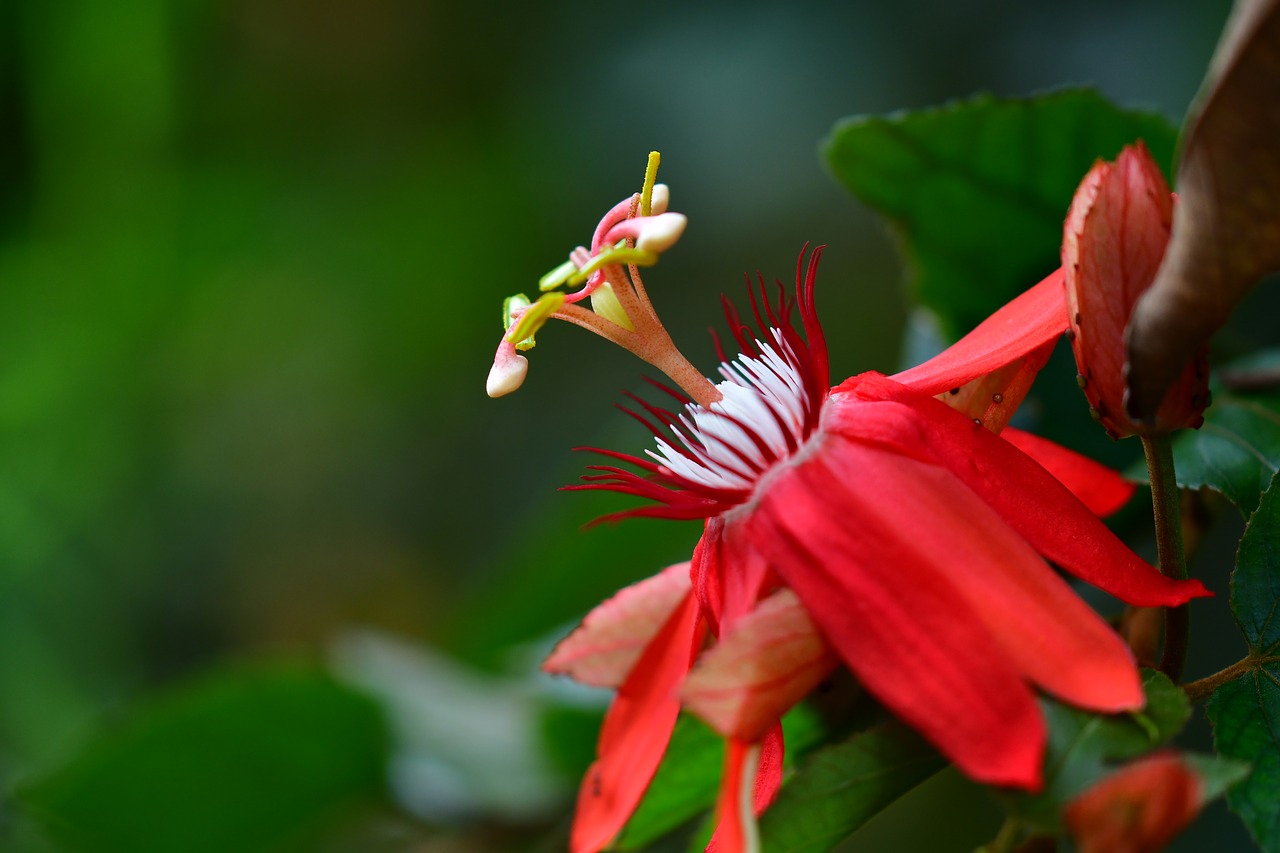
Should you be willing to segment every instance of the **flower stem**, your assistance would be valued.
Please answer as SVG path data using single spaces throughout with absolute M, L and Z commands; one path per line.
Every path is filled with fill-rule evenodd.
M 1194 704 L 1206 700 L 1220 687 L 1270 663 L 1276 663 L 1280 658 L 1274 657 L 1257 657 L 1249 656 L 1211 675 L 1183 685 L 1183 689 Z
M 1181 508 L 1169 433 L 1158 433 L 1142 437 L 1151 486 L 1159 568 L 1166 576 L 1179 580 L 1188 578 L 1181 529 Z M 1164 646 L 1159 668 L 1176 683 L 1180 679 L 1186 660 L 1190 616 L 1186 604 L 1166 609 Z

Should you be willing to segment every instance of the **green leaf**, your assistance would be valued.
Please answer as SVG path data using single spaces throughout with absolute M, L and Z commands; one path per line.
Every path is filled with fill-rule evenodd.
M 903 724 L 891 721 L 873 727 L 842 742 L 814 752 L 794 778 L 786 783 L 775 802 L 760 820 L 762 850 L 813 853 L 830 850 L 874 815 L 946 765 L 946 761 L 928 744 Z
M 890 220 L 900 235 L 910 261 L 914 296 L 937 313 L 952 338 L 970 329 L 1000 305 L 1053 271 L 1058 265 L 1064 218 L 1077 185 L 1097 158 L 1113 159 L 1124 145 L 1142 138 L 1159 164 L 1170 166 L 1176 131 L 1157 114 L 1118 109 L 1093 90 L 1056 91 L 1024 99 L 1000 99 L 987 94 L 934 109 L 875 117 L 856 117 L 841 121 L 824 143 L 823 152 L 830 169 L 852 194 Z
M 678 721 L 664 758 L 640 805 L 614 844 L 614 849 L 625 851 L 641 849 L 714 806 L 719 787 L 723 762 L 723 740 L 711 729 L 695 717 L 683 715 Z M 788 764 L 830 736 L 821 714 L 803 702 L 783 717 L 783 728 Z
M 185 687 L 139 710 L 123 725 L 92 740 L 67 766 L 25 787 L 19 794 L 22 803 L 71 849 L 129 853 L 190 853 L 306 849 L 306 836 L 341 809 L 371 801 L 383 791 L 386 736 L 380 712 L 370 700 L 309 669 L 278 665 L 228 671 Z
M 1010 810 L 1028 824 L 1051 833 L 1059 832 L 1061 807 L 1110 771 L 1111 765 L 1146 753 L 1169 740 L 1181 730 L 1190 716 L 1191 708 L 1186 694 L 1159 671 L 1143 670 L 1143 685 L 1148 702 L 1141 713 L 1106 715 L 1090 713 L 1050 700 L 1043 702 L 1049 730 L 1044 787 L 1038 794 L 1016 794 L 1009 797 Z
M 1230 390 L 1220 381 L 1212 385 L 1213 401 L 1205 413 L 1205 423 L 1197 430 L 1184 431 L 1174 440 L 1173 449 L 1180 487 L 1194 489 L 1207 487 L 1221 493 L 1237 507 L 1246 518 L 1257 508 L 1260 495 L 1280 468 L 1280 393 L 1272 380 L 1271 387 L 1250 391 L 1251 377 L 1273 378 L 1280 367 L 1280 351 L 1273 350 L 1227 366 L 1221 373 L 1236 389 Z
M 1213 727 L 1216 746 L 1222 755 L 1252 762 L 1255 769 L 1247 780 L 1230 791 L 1227 798 L 1232 809 L 1239 815 L 1264 851 L 1280 851 L 1280 653 L 1280 621 L 1274 617 L 1280 605 L 1280 485 L 1280 475 L 1274 476 L 1242 536 L 1232 581 L 1231 605 L 1237 621 L 1245 635 L 1256 669 L 1216 690 L 1206 709 Z
M 1204 801 L 1208 802 L 1222 796 L 1249 777 L 1252 771 L 1251 762 L 1221 756 L 1192 753 L 1182 753 L 1181 759 L 1198 774 L 1204 786 Z

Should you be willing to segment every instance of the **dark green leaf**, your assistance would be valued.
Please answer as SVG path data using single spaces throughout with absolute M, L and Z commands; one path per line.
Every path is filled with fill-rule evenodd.
M 1250 762 L 1221 756 L 1190 753 L 1182 753 L 1182 760 L 1199 775 L 1204 786 L 1204 798 L 1206 802 L 1223 795 L 1246 779 L 1253 769 Z
M 810 756 L 802 769 L 785 785 L 778 798 L 761 820 L 760 828 L 763 850 L 814 853 L 831 849 L 878 812 L 946 765 L 946 761 L 914 732 L 898 722 L 886 722 L 859 733 L 841 743 L 820 749 Z
M 914 294 L 938 314 L 951 337 L 968 330 L 993 310 L 1058 267 L 1063 221 L 1076 187 L 1097 158 L 1113 159 L 1124 145 L 1143 138 L 1158 163 L 1167 168 L 1172 161 L 1175 132 L 1168 122 L 1156 114 L 1119 110 L 1092 90 L 1066 90 L 1024 99 L 1000 99 L 987 95 L 925 111 L 846 119 L 837 125 L 823 145 L 824 157 L 837 178 L 858 198 L 888 218 L 901 234 L 912 269 Z
M 1190 704 L 1185 693 L 1159 672 L 1147 669 L 1142 676 L 1148 705 L 1140 712 L 1132 714 L 1103 715 L 1086 712 L 1049 700 L 1044 703 L 1049 732 L 1044 789 L 1035 795 L 1017 794 L 1010 798 L 1012 811 L 1028 823 L 1051 833 L 1060 830 L 1059 816 L 1063 806 L 1083 790 L 1110 772 L 1111 765 L 1146 753 L 1173 737 L 1182 729 L 1190 715 Z
M 383 788 L 386 735 L 380 713 L 372 702 L 314 671 L 274 665 L 216 675 L 154 702 L 120 727 L 93 740 L 66 767 L 24 788 L 20 797 L 30 810 L 73 849 L 146 853 L 279 850 L 305 844 L 305 836 L 342 809 L 376 798 Z
M 1255 769 L 1247 780 L 1230 791 L 1228 801 L 1264 850 L 1280 851 L 1280 654 L 1280 621 L 1275 618 L 1280 601 L 1280 485 L 1280 475 L 1275 476 L 1250 520 L 1240 545 L 1232 581 L 1231 605 L 1237 620 L 1249 643 L 1250 656 L 1258 666 L 1246 675 L 1217 689 L 1207 707 L 1218 749 L 1223 755 L 1252 762 Z
M 1280 353 L 1272 351 L 1225 368 L 1223 374 L 1235 388 L 1230 390 L 1221 382 L 1214 382 L 1212 403 L 1205 413 L 1205 422 L 1198 430 L 1182 432 L 1173 443 L 1179 485 L 1186 488 L 1209 488 L 1224 494 L 1247 518 L 1258 505 L 1259 496 L 1280 468 L 1280 392 L 1273 381 L 1269 388 L 1249 391 L 1250 377 L 1274 377 L 1280 366 Z

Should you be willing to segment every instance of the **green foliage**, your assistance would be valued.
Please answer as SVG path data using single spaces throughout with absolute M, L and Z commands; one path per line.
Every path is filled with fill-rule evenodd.
M 1246 518 L 1258 507 L 1259 497 L 1280 467 L 1280 391 L 1273 386 L 1258 390 L 1248 390 L 1248 377 L 1280 368 L 1280 351 L 1272 350 L 1227 366 L 1222 373 L 1244 387 L 1228 388 L 1220 382 L 1214 383 L 1212 404 L 1205 413 L 1205 422 L 1198 430 L 1181 432 L 1173 446 L 1179 485 L 1185 488 L 1210 488 L 1226 496 Z
M 1124 145 L 1142 138 L 1159 164 L 1171 165 L 1176 131 L 1163 119 L 1152 113 L 1120 110 L 1092 90 L 1066 90 L 1023 99 L 1000 99 L 987 94 L 932 110 L 850 118 L 839 123 L 822 146 L 829 168 L 851 193 L 894 223 L 912 266 L 912 294 L 938 314 L 947 332 L 954 337 L 974 326 L 996 308 L 1058 267 L 1063 221 L 1077 185 L 1097 158 L 1113 159 Z
M 1254 770 L 1249 778 L 1230 792 L 1227 800 L 1265 851 L 1280 851 L 1280 645 L 1280 621 L 1275 618 L 1280 601 L 1280 485 L 1280 473 L 1273 478 L 1251 519 L 1242 538 L 1232 584 L 1231 607 L 1249 645 L 1249 656 L 1256 665 L 1248 674 L 1217 689 L 1207 707 L 1218 749 L 1223 755 L 1253 762 Z
M 1148 702 L 1142 711 L 1130 714 L 1104 715 L 1087 712 L 1050 700 L 1043 702 L 1049 731 L 1044 788 L 1039 793 L 1011 795 L 1009 799 L 1010 810 L 1027 824 L 1048 832 L 1061 831 L 1060 812 L 1066 803 L 1109 772 L 1113 764 L 1142 755 L 1168 741 L 1183 729 L 1192 710 L 1186 694 L 1159 671 L 1148 670 L 1143 673 L 1143 686 Z
M 1204 798 L 1206 802 L 1222 796 L 1249 777 L 1252 771 L 1252 764 L 1247 761 L 1216 755 L 1208 755 L 1193 753 L 1183 753 L 1181 759 L 1199 775 L 1204 787 Z
M 375 800 L 383 789 L 386 736 L 381 714 L 370 700 L 307 668 L 259 666 L 213 675 L 136 711 L 124 725 L 99 735 L 65 767 L 24 787 L 19 799 L 55 835 L 75 849 L 127 853 L 205 852 L 305 849 L 306 837 L 339 810 Z
M 819 853 L 829 850 L 889 804 L 944 767 L 947 763 L 933 748 L 901 723 L 890 721 L 860 732 L 843 742 L 815 751 L 785 787 L 760 822 L 762 850 L 792 853 Z

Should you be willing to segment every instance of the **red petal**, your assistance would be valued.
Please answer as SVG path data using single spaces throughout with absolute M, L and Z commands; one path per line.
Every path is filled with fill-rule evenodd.
M 1198 580 L 1178 581 L 1167 578 L 1132 552 L 1081 502 L 1044 468 L 1007 441 L 963 417 L 940 402 L 877 374 L 862 374 L 850 395 L 828 402 L 827 428 L 857 440 L 886 444 L 907 455 L 922 456 L 948 468 L 1040 553 L 1067 571 L 1131 604 L 1171 606 L 1185 603 L 1192 598 L 1211 595 Z
M 1096 515 L 1105 518 L 1121 509 L 1133 495 L 1137 487 L 1114 470 L 1045 438 L 1013 428 L 1006 428 L 1000 436 L 1036 461 L 1065 486 Z
M 558 644 L 541 668 L 548 673 L 567 675 L 583 684 L 604 687 L 618 687 L 631 671 L 646 647 L 690 591 L 689 561 L 666 568 L 657 575 L 627 587 L 591 611 L 578 628 Z
M 1068 318 L 1063 290 L 1063 273 L 1060 269 L 1002 307 L 953 345 L 925 363 L 895 375 L 896 380 L 931 396 L 963 386 L 972 380 L 1008 364 L 1057 339 L 1067 328 Z M 845 390 L 845 382 L 835 390 Z
M 756 609 L 723 635 L 718 644 L 702 655 L 680 689 L 683 706 L 703 719 L 723 735 L 753 742 L 760 739 L 785 712 L 814 689 L 839 662 L 834 652 L 822 638 L 793 591 L 783 588 L 761 602 Z
M 572 853 L 593 853 L 605 847 L 628 820 L 638 804 L 664 754 L 680 709 L 677 690 L 706 634 L 696 598 L 690 593 L 660 629 L 620 688 L 602 726 L 597 749 L 598 758 L 586 774 L 579 793 L 570 844 Z
M 870 692 L 952 758 L 964 773 L 983 782 L 1038 788 L 1046 729 L 1032 694 L 983 621 L 959 603 L 963 600 L 947 571 L 974 571 L 968 556 L 952 535 L 969 522 L 964 507 L 941 506 L 944 518 L 919 514 L 920 500 L 929 507 L 933 486 L 950 477 L 941 469 L 887 451 L 828 436 L 817 454 L 774 477 L 752 515 L 741 520 L 755 544 L 799 597 L 831 643 Z
M 1055 341 L 1043 345 L 1030 353 L 990 373 L 979 377 L 959 388 L 954 388 L 936 396 L 945 403 L 971 419 L 976 418 L 982 421 L 983 426 L 995 433 L 1000 433 L 1029 391 L 1034 379 L 1047 362 L 1056 343 Z
M 781 724 L 775 723 L 763 740 L 754 745 L 735 738 L 726 742 L 726 768 L 722 775 L 718 808 L 718 826 L 704 853 L 738 853 L 759 848 L 753 820 L 749 822 L 742 808 L 746 798 L 746 775 L 752 764 L 756 767 L 751 795 L 751 810 L 753 818 L 761 815 L 773 801 L 781 787 L 784 755 L 784 745 Z

